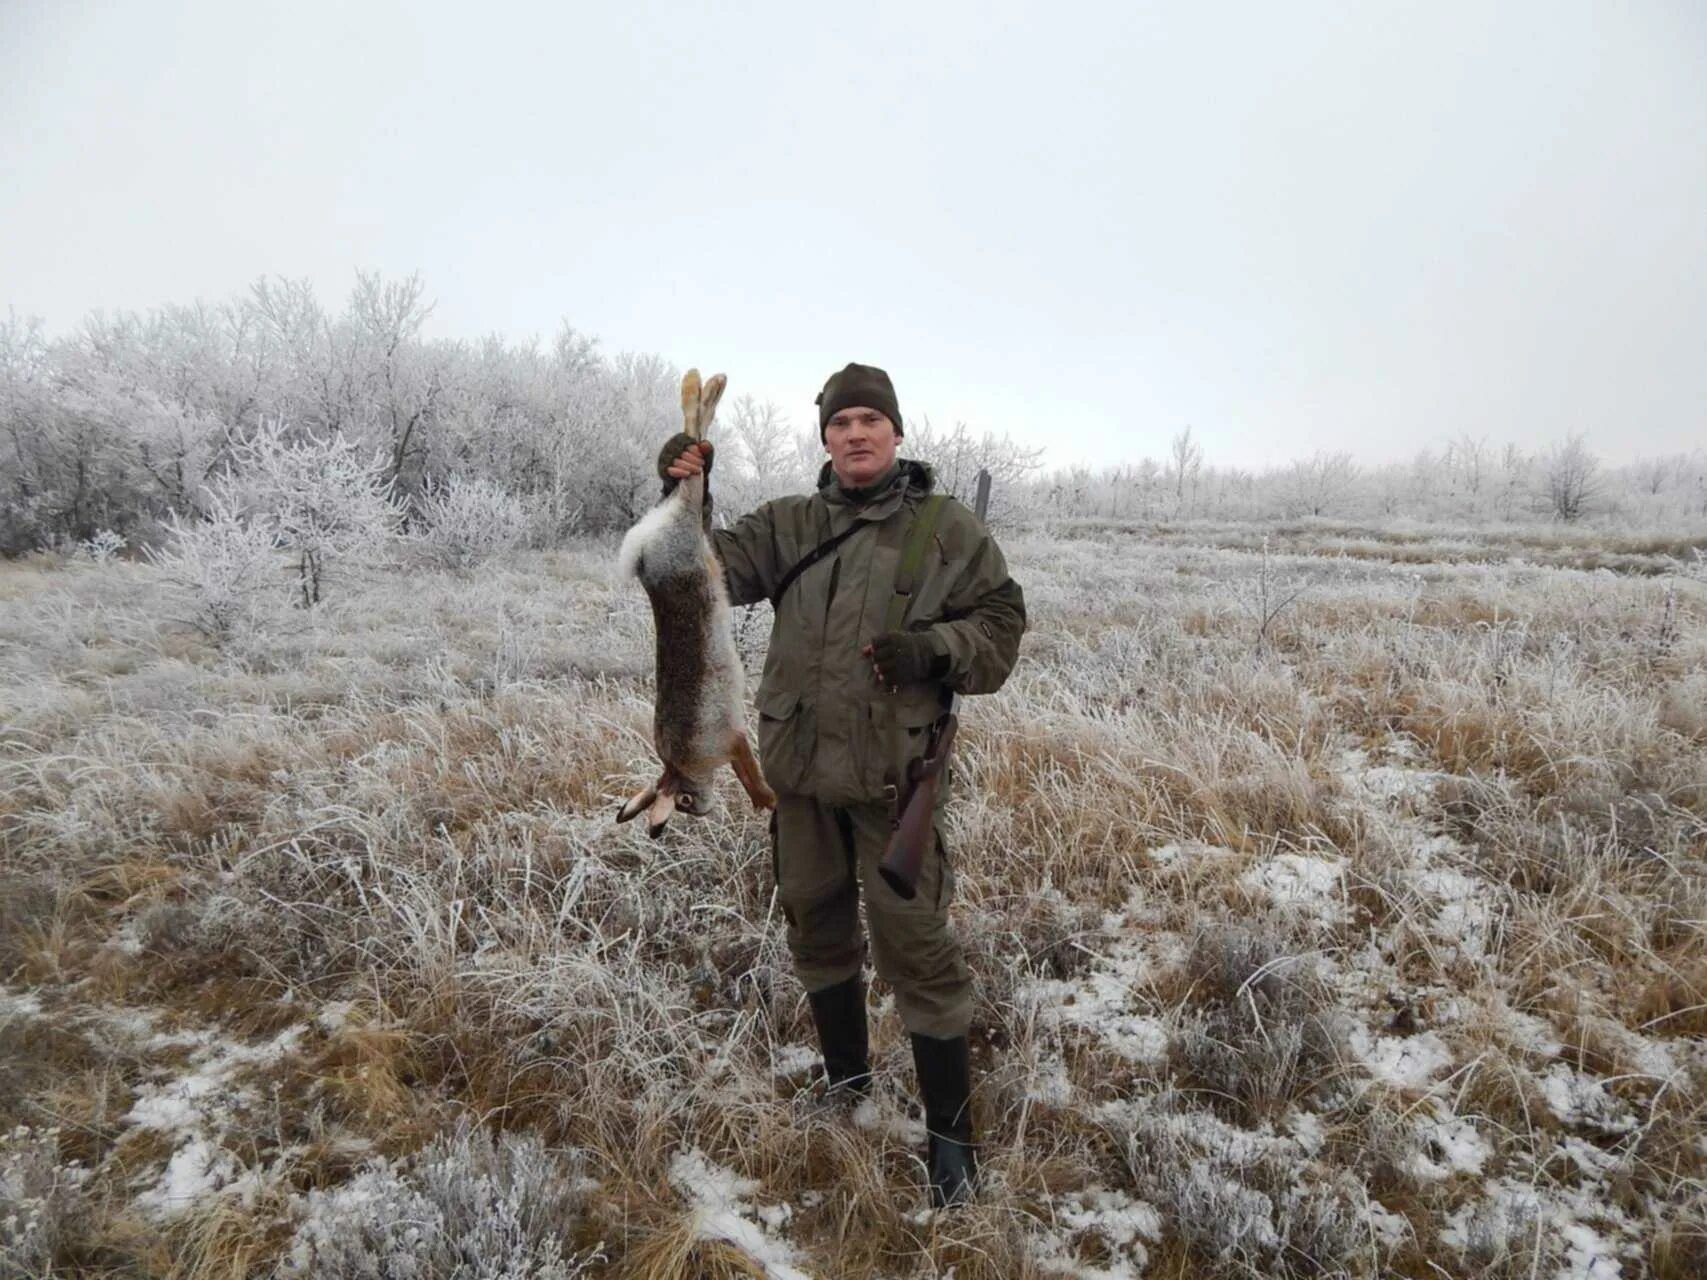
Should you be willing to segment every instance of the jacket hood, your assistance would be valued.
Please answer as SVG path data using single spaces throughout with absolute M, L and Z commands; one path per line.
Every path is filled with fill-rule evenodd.
M 909 489 L 920 494 L 931 492 L 935 486 L 934 472 L 929 464 L 906 458 L 898 458 L 891 472 L 875 481 L 872 485 L 862 489 L 847 489 L 840 486 L 835 479 L 831 463 L 827 460 L 821 467 L 817 482 L 818 490 L 828 499 L 866 503 L 884 494 L 893 486 L 904 481 Z

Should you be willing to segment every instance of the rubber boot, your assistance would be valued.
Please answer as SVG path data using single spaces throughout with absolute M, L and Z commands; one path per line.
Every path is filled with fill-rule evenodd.
M 977 1178 L 971 1123 L 969 1042 L 965 1036 L 943 1039 L 914 1033 L 911 1040 L 929 1136 L 928 1163 L 932 1207 L 940 1208 L 961 1205 L 971 1200 Z
M 870 1091 L 871 1073 L 863 977 L 857 974 L 843 982 L 808 995 L 823 1054 L 828 1096 L 867 1095 Z

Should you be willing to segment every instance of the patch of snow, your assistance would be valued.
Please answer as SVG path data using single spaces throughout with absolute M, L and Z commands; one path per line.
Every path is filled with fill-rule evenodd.
M 1149 939 L 1142 931 L 1121 938 L 1109 951 L 1097 954 L 1091 970 L 1077 980 L 1039 979 L 1019 985 L 1015 999 L 1035 1010 L 1040 1025 L 1053 1028 L 1080 1028 L 1089 1031 L 1119 1055 L 1134 1062 L 1151 1063 L 1165 1055 L 1170 1039 L 1165 1025 L 1160 1019 L 1131 1012 L 1134 988 L 1148 977 L 1153 967 L 1148 953 Z M 1120 913 L 1105 918 L 1105 927 L 1140 929 Z
M 1613 1240 L 1589 1223 L 1598 1223 L 1620 1235 L 1628 1234 L 1630 1224 L 1625 1214 L 1606 1200 L 1599 1189 L 1540 1188 L 1508 1179 L 1499 1179 L 1488 1185 L 1483 1199 L 1465 1205 L 1448 1217 L 1446 1228 L 1439 1234 L 1443 1243 L 1463 1253 L 1473 1246 L 1484 1253 L 1507 1249 L 1522 1253 L 1541 1245 L 1553 1249 L 1552 1260 L 1562 1263 L 1552 1274 L 1555 1280 L 1618 1280 L 1622 1275 L 1622 1259 L 1639 1260 L 1645 1252 L 1635 1240 Z
M 1623 1272 L 1614 1247 L 1590 1227 L 1578 1221 L 1563 1223 L 1561 1229 L 1567 1245 L 1567 1255 L 1565 1264 L 1558 1273 L 1559 1280 L 1617 1280 Z
M 1459 1173 L 1480 1174 L 1484 1164 L 1493 1154 L 1492 1146 L 1480 1133 L 1472 1122 L 1448 1113 L 1426 1119 L 1417 1126 L 1416 1135 L 1418 1146 L 1407 1165 L 1407 1171 L 1422 1181 L 1440 1181 Z
M 1553 1057 L 1563 1049 L 1563 1043 L 1557 1039 L 1552 1025 L 1544 1019 L 1528 1013 L 1506 1008 L 1501 1014 L 1510 1043 L 1516 1047 L 1547 1057 Z
M 1563 1123 L 1614 1133 L 1626 1132 L 1636 1126 L 1637 1120 L 1625 1103 L 1606 1092 L 1602 1083 L 1593 1077 L 1572 1070 L 1563 1064 L 1554 1064 L 1536 1080 L 1551 1111 Z
M 1402 1215 L 1388 1209 L 1377 1201 L 1371 1199 L 1368 1203 L 1369 1223 L 1376 1238 L 1384 1247 L 1393 1248 L 1403 1243 L 1410 1235 L 1412 1230 L 1409 1220 Z
M 1483 1200 L 1468 1202 L 1450 1215 L 1439 1236 L 1443 1243 L 1461 1252 L 1469 1251 L 1474 1243 L 1487 1250 L 1502 1252 L 1519 1247 L 1535 1234 L 1536 1226 L 1544 1211 L 1540 1196 L 1534 1188 L 1502 1179 L 1490 1185 Z
M 1319 1153 L 1325 1144 L 1326 1138 L 1320 1116 L 1314 1113 L 1295 1109 L 1287 1118 L 1285 1126 L 1306 1155 L 1313 1156 Z
M 1291 853 L 1282 853 L 1255 864 L 1240 877 L 1240 883 L 1249 889 L 1266 893 L 1273 902 L 1296 910 L 1326 923 L 1333 923 L 1347 918 L 1347 905 L 1339 900 L 1343 895 L 1344 859 Z
M 804 1045 L 790 1044 L 777 1047 L 773 1054 L 772 1063 L 773 1076 L 782 1077 L 791 1076 L 814 1070 L 821 1058 L 817 1049 Z
M 1567 1135 L 1560 1144 L 1560 1149 L 1582 1172 L 1595 1179 L 1602 1179 L 1626 1164 L 1626 1160 L 1619 1155 L 1604 1150 L 1578 1137 Z
M 1393 765 L 1378 765 L 1364 769 L 1354 775 L 1357 785 L 1364 791 L 1381 800 L 1390 802 L 1430 797 L 1436 784 L 1447 775 L 1438 772 Z
M 1403 1088 L 1423 1088 L 1439 1073 L 1451 1065 L 1453 1058 L 1450 1048 L 1432 1031 L 1409 1037 L 1375 1035 L 1360 1025 L 1354 1025 L 1347 1034 L 1348 1047 L 1376 1079 L 1393 1086 Z
M 143 1085 L 124 1121 L 136 1127 L 172 1135 L 178 1144 L 158 1182 L 138 1196 L 137 1202 L 146 1212 L 165 1217 L 181 1211 L 198 1197 L 233 1188 L 251 1196 L 258 1187 L 258 1174 L 246 1174 L 235 1156 L 219 1147 L 213 1137 L 229 1120 L 234 1107 L 252 1098 L 252 1092 L 232 1080 L 240 1068 L 272 1063 L 295 1049 L 304 1029 L 295 1025 L 257 1046 L 221 1040 L 210 1033 L 178 1033 L 173 1036 L 152 1035 L 149 1044 L 164 1039 L 174 1045 L 188 1042 L 200 1045 L 189 1070 L 164 1084 Z
M 851 1118 L 855 1127 L 870 1132 L 883 1134 L 904 1145 L 916 1147 L 923 1146 L 929 1134 L 923 1120 L 915 1119 L 887 1105 L 881 1105 L 876 1097 L 866 1097 L 856 1105 Z
M 1170 842 L 1150 849 L 1146 854 L 1152 863 L 1162 867 L 1179 866 L 1208 857 L 1223 858 L 1238 856 L 1233 851 L 1225 847 L 1197 842 Z
M 760 1189 L 758 1181 L 746 1179 L 708 1159 L 696 1146 L 674 1154 L 667 1180 L 695 1207 L 695 1231 L 701 1239 L 721 1239 L 732 1243 L 759 1264 L 773 1280 L 811 1280 L 808 1275 L 793 1265 L 797 1256 L 791 1244 L 773 1235 L 793 1214 L 788 1205 L 754 1207 L 748 1202 Z
M 1677 1060 L 1676 1051 L 1680 1046 L 1676 1043 L 1631 1032 L 1626 1043 L 1636 1066 L 1649 1075 L 1661 1079 L 1669 1079 L 1678 1074 L 1681 1068 Z
M 1456 945 L 1464 955 L 1478 958 L 1484 955 L 1491 934 L 1492 914 L 1488 900 L 1489 886 L 1473 877 L 1448 868 L 1434 868 L 1423 871 L 1416 879 L 1416 888 L 1439 901 L 1433 930 L 1443 939 Z
M 254 1046 L 197 1036 L 194 1041 L 205 1044 L 190 1071 L 163 1085 L 143 1085 L 125 1121 L 146 1128 L 170 1132 L 187 1132 L 223 1111 L 242 1094 L 231 1086 L 231 1078 L 240 1067 L 272 1063 L 294 1049 L 303 1032 L 301 1026 L 288 1028 L 266 1043 Z M 184 1032 L 175 1037 L 165 1037 L 166 1044 L 182 1044 Z M 150 1040 L 151 1046 L 164 1038 L 157 1035 Z
M 1149 1259 L 1141 1238 L 1154 1242 L 1161 1237 L 1161 1217 L 1155 1208 L 1122 1192 L 1094 1187 L 1065 1196 L 1055 1204 L 1053 1229 L 1032 1233 L 1035 1259 L 1043 1270 L 1084 1280 L 1137 1280 Z M 1071 1237 L 1095 1237 L 1103 1265 L 1090 1265 L 1078 1260 Z
M 1027 1087 L 1026 1096 L 1029 1100 L 1060 1108 L 1068 1106 L 1073 1099 L 1074 1090 L 1063 1063 L 1058 1059 L 1053 1059 L 1041 1066 Z
M 142 1128 L 174 1133 L 191 1130 L 199 1124 L 211 1098 L 217 1096 L 225 1082 L 225 1072 L 215 1073 L 201 1071 L 182 1076 L 164 1085 L 143 1085 L 136 1101 L 124 1120 Z
M 198 1136 L 192 1138 L 174 1152 L 160 1181 L 137 1197 L 136 1205 L 151 1216 L 169 1217 L 189 1208 L 195 1201 L 235 1181 L 243 1172 L 235 1157 L 215 1145 L 206 1137 Z
M 1161 1060 L 1166 1054 L 1169 1043 L 1169 1036 L 1166 1026 L 1158 1018 L 1137 1016 L 1122 1016 L 1112 1020 L 1103 1027 L 1104 1042 L 1120 1056 L 1134 1062 L 1151 1063 Z

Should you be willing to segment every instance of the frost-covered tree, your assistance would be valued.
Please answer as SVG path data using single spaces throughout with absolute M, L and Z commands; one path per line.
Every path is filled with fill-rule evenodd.
M 1581 434 L 1572 434 L 1563 442 L 1550 449 L 1543 463 L 1542 477 L 1546 497 L 1553 515 L 1562 520 L 1574 521 L 1583 515 L 1588 504 L 1600 490 L 1599 460 L 1587 449 Z
M 576 408 L 579 415 L 573 424 L 577 461 L 576 483 L 586 500 L 588 525 L 596 530 L 630 526 L 657 498 L 656 456 L 661 443 L 680 428 L 680 372 L 657 356 L 625 354 L 613 361 L 608 374 Z
M 1466 432 L 1456 437 L 1448 444 L 1444 457 L 1445 466 L 1455 490 L 1474 500 L 1480 495 L 1489 469 L 1489 450 L 1485 437 L 1476 437 Z
M 719 442 L 715 465 L 717 510 L 730 519 L 769 499 L 810 489 L 823 453 L 815 432 L 790 422 L 782 409 L 772 402 L 741 395 L 721 410 L 713 436 Z
M 1173 490 L 1176 513 L 1186 507 L 1188 486 L 1195 492 L 1203 464 L 1203 448 L 1192 439 L 1192 427 L 1188 425 L 1181 433 L 1172 438 L 1170 445 L 1170 460 L 1167 474 Z
M 1359 472 L 1349 453 L 1318 451 L 1309 459 L 1294 463 L 1290 470 L 1291 492 L 1296 506 L 1304 512 L 1314 516 L 1330 515 L 1347 495 Z
M 370 406 L 372 429 L 386 457 L 386 481 L 398 494 L 409 492 L 418 481 L 431 443 L 425 438 L 434 423 L 436 407 L 444 388 L 446 353 L 415 341 L 433 306 L 424 296 L 424 285 L 417 274 L 391 283 L 372 273 L 360 273 L 349 307 L 352 357 L 364 404 Z
M 1016 502 L 1016 486 L 1043 465 L 1044 448 L 1026 446 L 990 431 L 975 436 L 965 422 L 958 422 L 947 432 L 936 430 L 925 416 L 906 424 L 906 440 L 902 451 L 908 456 L 931 464 L 941 491 L 971 504 L 979 471 L 987 471 L 992 479 L 991 518 Z
M 323 439 L 292 433 L 282 422 L 272 421 L 232 452 L 232 471 L 213 488 L 214 494 L 255 525 L 269 532 L 277 546 L 290 553 L 296 569 L 299 604 L 308 608 L 320 602 L 326 577 L 341 561 L 375 553 L 398 529 L 401 513 L 389 500 L 386 459 L 378 454 L 363 457 L 356 446 L 339 433 Z
M 168 579 L 187 590 L 195 608 L 190 623 L 216 642 L 248 629 L 266 614 L 269 597 L 279 594 L 281 564 L 274 533 L 264 524 L 238 513 L 226 496 L 216 492 L 207 497 L 205 515 L 188 516 L 172 513 L 168 518 L 169 539 L 163 548 L 149 548 L 144 554 L 166 574 Z

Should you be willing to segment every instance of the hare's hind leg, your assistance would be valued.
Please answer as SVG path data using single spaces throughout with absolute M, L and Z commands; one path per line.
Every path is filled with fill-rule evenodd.
M 765 780 L 761 768 L 744 731 L 737 733 L 732 744 L 730 763 L 756 809 L 775 809 L 777 797 Z
M 630 821 L 644 811 L 658 799 L 659 787 L 663 780 L 662 776 L 659 781 L 649 786 L 634 796 L 621 807 L 616 818 L 616 823 L 624 823 Z

